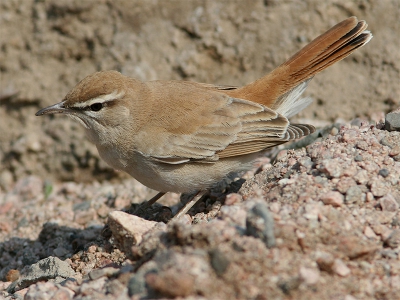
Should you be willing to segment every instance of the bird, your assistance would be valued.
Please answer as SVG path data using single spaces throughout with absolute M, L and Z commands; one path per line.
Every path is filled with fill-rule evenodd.
M 96 72 L 83 79 L 58 103 L 39 110 L 35 115 L 64 114 L 81 123 L 89 140 L 96 145 L 100 156 L 113 168 L 124 171 L 146 186 L 159 192 L 156 196 L 142 205 L 142 209 L 147 208 L 167 192 L 182 193 L 197 191 L 196 195 L 173 218 L 182 217 L 204 195 L 207 190 L 230 174 L 251 168 L 253 161 L 267 149 L 310 134 L 315 131 L 315 127 L 308 124 L 293 124 L 288 120 L 309 105 L 313 100 L 302 96 L 310 81 L 315 75 L 369 42 L 373 36 L 367 29 L 367 23 L 353 16 L 342 21 L 312 41 L 271 72 L 255 81 L 242 87 L 217 85 L 187 81 L 164 81 L 160 80 L 143 82 L 112 70 Z

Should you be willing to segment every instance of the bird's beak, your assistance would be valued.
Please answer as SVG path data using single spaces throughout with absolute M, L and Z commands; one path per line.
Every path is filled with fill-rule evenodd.
M 38 111 L 35 115 L 38 116 L 49 114 L 65 113 L 69 110 L 64 106 L 64 103 L 65 101 L 58 103 L 42 109 Z

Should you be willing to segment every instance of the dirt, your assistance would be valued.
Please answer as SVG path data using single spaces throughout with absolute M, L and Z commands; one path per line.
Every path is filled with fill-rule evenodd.
M 34 114 L 38 109 L 60 101 L 78 81 L 95 71 L 113 69 L 141 80 L 180 79 L 227 85 L 244 85 L 269 72 L 318 35 L 345 18 L 354 15 L 367 21 L 374 36 L 370 43 L 347 58 L 316 76 L 305 93 L 314 99 L 314 103 L 295 118 L 317 126 L 349 122 L 358 116 L 372 122 L 379 121 L 385 114 L 400 106 L 400 22 L 400 2 L 396 0 L 369 1 L 321 0 L 289 1 L 260 0 L 248 1 L 150 1 L 6 0 L 0 2 L 0 201 L 0 255 L 11 262 L 8 267 L 2 264 L 1 280 L 6 281 L 6 274 L 11 269 L 19 270 L 51 255 L 70 260 L 75 271 L 86 275 L 94 267 L 77 266 L 79 260 L 88 255 L 87 243 L 98 243 L 102 253 L 105 241 L 98 242 L 95 238 L 109 211 L 126 207 L 132 201 L 139 202 L 153 193 L 125 175 L 111 169 L 100 159 L 94 146 L 87 141 L 79 124 L 61 116 L 37 118 Z M 296 299 L 314 297 L 320 299 L 325 294 L 307 279 L 317 269 L 323 284 L 335 278 L 334 285 L 341 288 L 329 290 L 329 299 L 357 299 L 362 296 L 390 299 L 399 275 L 393 271 L 390 283 L 383 283 L 389 290 L 380 289 L 364 292 L 354 282 L 373 279 L 365 275 L 368 266 L 358 273 L 360 263 L 343 254 L 335 255 L 338 244 L 331 241 L 324 243 L 323 252 L 334 253 L 334 260 L 349 261 L 352 276 L 343 276 L 338 272 L 318 266 L 317 253 L 304 251 L 298 244 L 299 237 L 287 236 L 282 226 L 277 226 L 278 250 L 270 250 L 258 240 L 252 242 L 236 233 L 229 236 L 218 251 L 229 255 L 228 247 L 239 247 L 243 253 L 231 259 L 229 275 L 216 273 L 215 282 L 206 282 L 209 290 L 192 282 L 197 275 L 183 285 L 181 294 L 175 295 L 164 286 L 165 282 L 179 278 L 180 269 L 169 269 L 161 263 L 163 254 L 157 253 L 155 261 L 161 271 L 157 275 L 146 279 L 158 296 L 217 295 L 217 283 L 224 284 L 221 294 L 243 298 L 262 297 L 262 284 L 266 284 L 274 296 L 289 300 L 294 292 Z M 83 245 L 54 252 L 57 247 L 49 242 L 58 236 L 38 237 L 45 223 L 56 219 L 65 230 L 60 235 L 75 235 L 84 232 Z M 250 175 L 246 178 L 255 180 L 254 195 L 263 188 L 262 199 L 269 201 L 268 207 L 280 200 L 286 206 L 298 205 L 292 199 L 280 198 L 285 192 L 276 187 L 265 187 L 265 180 Z M 263 268 L 271 268 L 272 260 L 256 264 L 262 255 L 275 260 L 295 260 L 299 270 L 290 270 L 287 264 L 275 266 L 276 277 L 263 280 Z M 364 247 L 378 251 L 371 244 L 383 248 L 388 246 L 376 226 L 369 224 L 376 237 L 366 227 L 357 231 L 358 236 L 366 234 L 369 244 Z M 115 245 L 109 246 L 105 261 L 94 266 L 99 268 L 111 263 L 119 265 L 127 259 Z M 311 178 L 309 184 L 323 185 L 324 189 L 310 196 L 315 201 L 321 201 L 320 194 L 339 189 L 345 199 L 354 195 L 342 193 L 335 180 L 326 185 Z M 374 196 L 365 208 L 363 202 L 357 203 L 357 209 L 381 209 L 381 195 Z M 198 221 L 200 229 L 169 228 L 168 234 L 174 236 L 180 231 L 203 230 L 216 234 L 211 228 Z M 346 219 L 324 209 L 320 215 L 334 214 L 338 221 L 346 223 L 347 218 L 357 218 L 344 203 Z M 358 186 L 363 197 L 370 197 L 371 185 L 355 182 L 341 184 Z M 203 247 L 203 261 L 209 262 L 214 241 L 210 247 Z M 23 244 L 36 245 L 37 253 L 30 253 Z M 294 257 L 301 252 L 307 264 L 303 265 Z M 176 204 L 177 196 L 172 196 L 163 204 Z M 295 193 L 305 194 L 306 186 L 298 186 Z M 385 263 L 375 260 L 371 253 L 373 267 Z M 393 231 L 399 226 L 393 221 L 389 227 Z M 305 226 L 304 217 L 294 221 Z M 394 269 L 393 262 L 398 263 L 398 256 L 388 264 Z M 329 164 L 325 176 L 332 177 Z M 386 276 L 380 268 L 375 276 Z M 185 260 L 175 253 L 174 261 Z M 76 297 L 84 295 L 71 288 Z M 250 254 L 253 250 L 260 254 L 256 258 Z M 196 220 L 209 220 L 198 215 Z M 369 158 L 373 160 L 386 151 Z M 60 238 L 67 244 L 72 240 Z M 169 249 L 180 245 L 167 245 Z M 239 284 L 244 277 L 246 284 Z M 283 180 L 275 174 L 275 180 Z M 351 236 L 351 245 L 356 244 Z

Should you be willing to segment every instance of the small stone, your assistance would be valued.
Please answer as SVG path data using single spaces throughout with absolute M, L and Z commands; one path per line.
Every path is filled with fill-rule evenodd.
M 377 237 L 377 236 L 373 230 L 372 230 L 370 226 L 366 226 L 364 230 L 364 234 L 367 238 L 372 239 L 376 239 Z
M 301 279 L 299 276 L 294 276 L 290 278 L 289 279 L 279 283 L 278 285 L 284 293 L 288 295 L 292 293 L 291 292 L 298 289 L 300 285 L 302 280 Z
M 351 271 L 350 270 L 346 265 L 341 259 L 335 259 L 333 264 L 332 267 L 333 272 L 334 272 L 340 276 L 345 277 L 349 275 Z
M 281 150 L 278 154 L 276 158 L 277 161 L 286 161 L 288 152 L 287 150 Z
M 311 169 L 311 168 L 313 164 L 311 158 L 307 156 L 304 156 L 300 158 L 299 157 L 298 162 L 299 164 L 307 169 Z
M 358 162 L 363 161 L 363 157 L 360 155 L 356 155 L 354 158 L 354 160 Z
M 339 181 L 336 185 L 337 190 L 341 193 L 344 194 L 347 192 L 350 187 L 354 186 L 358 185 L 357 184 L 354 179 L 353 179 L 349 177 L 341 177 Z
M 332 268 L 334 263 L 334 259 L 333 255 L 327 252 L 323 252 L 321 251 L 322 252 L 317 252 L 317 257 L 316 261 L 318 266 L 320 270 L 325 271 L 329 273 L 333 272 Z
M 336 191 L 331 191 L 321 196 L 321 201 L 326 205 L 331 205 L 334 207 L 339 207 L 343 205 L 344 200 L 344 196 L 340 193 Z
M 400 229 L 396 229 L 392 231 L 392 232 L 389 236 L 385 241 L 385 244 L 391 248 L 393 249 L 399 247 L 400 245 Z
M 365 240 L 366 241 L 360 241 L 359 237 L 351 236 L 342 236 L 338 237 L 336 241 L 338 246 L 338 251 L 342 252 L 346 256 L 350 259 L 354 259 L 362 257 L 371 257 L 376 252 L 378 248 L 374 242 Z
M 139 274 L 135 274 L 132 276 L 130 278 L 127 285 L 128 285 L 128 295 L 131 296 L 139 294 L 144 293 L 146 289 L 146 283 L 142 273 L 141 275 L 141 272 L 137 273 Z
M 400 154 L 400 146 L 398 145 L 395 146 L 390 150 L 389 155 L 390 156 L 392 157 L 397 156 Z
M 278 202 L 274 202 L 270 204 L 270 210 L 274 213 L 278 214 L 280 210 L 281 206 L 282 205 Z
M 358 173 L 354 176 L 354 180 L 355 179 L 357 183 L 362 184 L 366 184 L 369 180 L 368 172 L 365 170 L 361 170 L 357 172 Z
M 265 243 L 268 248 L 274 247 L 276 243 L 274 233 L 274 219 L 269 211 L 267 206 L 264 202 L 260 202 L 255 205 L 248 213 L 246 220 L 246 234 L 254 237 L 259 238 Z
M 389 175 L 389 170 L 388 170 L 385 168 L 384 168 L 380 170 L 378 174 L 385 178 Z
M 393 113 L 388 113 L 385 117 L 385 129 L 389 131 L 400 131 L 400 112 L 391 112 Z
M 318 281 L 320 277 L 320 274 L 318 270 L 316 269 L 301 267 L 299 273 L 301 279 L 308 285 L 315 285 Z
M 218 276 L 222 276 L 226 271 L 227 270 L 230 263 L 229 259 L 218 249 L 214 249 L 209 252 L 210 257 L 210 262 L 215 272 Z
M 79 224 L 84 225 L 95 219 L 97 213 L 94 208 L 90 208 L 87 210 L 77 210 L 74 215 L 74 221 Z
M 366 195 L 366 201 L 369 202 L 370 202 L 374 200 L 374 197 L 372 193 L 371 192 L 367 192 Z
M 352 186 L 347 190 L 345 200 L 346 203 L 354 203 L 362 201 L 363 195 L 362 191 L 359 186 Z
M 118 273 L 120 270 L 119 268 L 109 267 L 105 267 L 107 268 L 96 269 L 92 270 L 89 274 L 89 278 L 92 280 L 95 280 L 101 277 L 105 277 L 103 276 L 109 277 L 114 275 Z
M 43 282 L 36 284 L 32 284 L 29 288 L 24 298 L 25 299 L 29 300 L 34 299 L 54 299 L 67 300 L 72 299 L 74 292 L 67 289 L 66 288 L 57 286 L 54 282 Z
M 343 176 L 347 176 L 348 177 L 353 178 L 357 172 L 357 168 L 355 164 L 351 164 L 350 166 L 345 169 L 344 168 Z
M 38 196 L 39 195 L 43 194 L 43 181 L 41 178 L 34 176 L 27 176 L 17 181 L 15 188 L 16 193 L 20 195 L 24 198 L 29 200 Z
M 157 222 L 151 221 L 146 220 L 134 215 L 128 214 L 124 212 L 118 211 L 114 211 L 109 214 L 108 221 L 108 225 L 117 244 L 119 244 L 125 251 L 129 252 L 132 246 L 140 244 L 143 238 L 143 235 L 156 226 Z
M 243 201 L 243 197 L 239 194 L 235 193 L 230 193 L 232 194 L 228 194 L 225 199 L 225 205 L 232 205 L 240 203 Z
M 375 211 L 374 216 L 374 220 L 379 223 L 384 224 L 388 224 L 392 222 L 394 217 L 395 217 L 396 213 L 397 212 L 379 211 Z
M 103 291 L 106 283 L 107 279 L 106 277 L 101 277 L 101 278 L 94 280 L 90 280 L 83 282 L 79 289 L 80 294 L 87 295 L 93 291 Z
M 379 199 L 380 206 L 381 204 L 382 211 L 388 211 L 395 212 L 399 209 L 399 205 L 396 200 L 393 196 L 392 194 L 388 194 Z
M 8 288 L 11 283 L 12 282 L 6 281 L 7 282 L 3 281 L 0 281 L 0 294 Z M 3 293 L 2 295 L 4 295 Z
M 219 213 L 219 217 L 223 220 L 237 225 L 243 228 L 247 227 L 246 226 L 246 221 L 247 213 L 245 209 L 243 209 L 243 207 L 235 205 L 231 206 L 227 206 L 226 205 L 222 206 L 220 211 Z
M 344 131 L 343 130 L 342 139 L 343 141 L 349 143 L 353 143 L 359 139 L 359 134 L 357 130 L 353 129 L 348 129 Z
M 175 298 L 178 297 L 186 297 L 193 293 L 194 285 L 194 278 L 192 277 L 177 271 L 174 269 L 170 269 L 165 271 L 160 274 L 152 273 L 147 274 L 145 277 L 147 285 L 161 295 L 165 297 Z
M 324 159 L 321 163 L 319 170 L 324 173 L 331 177 L 336 178 L 340 177 L 341 176 L 343 171 L 341 165 L 340 161 L 337 159 Z
M 386 195 L 388 188 L 385 183 L 378 179 L 375 178 L 371 180 L 372 182 L 370 190 L 375 197 L 380 197 Z
M 382 224 L 378 223 L 374 223 L 370 225 L 375 234 L 380 235 L 383 241 L 387 239 L 391 233 L 391 230 L 386 226 Z
M 6 169 L 0 173 L 0 187 L 2 187 L 6 189 L 10 187 L 11 187 L 12 183 L 14 182 L 13 175 L 10 171 Z
M 57 257 L 62 257 L 68 254 L 69 252 L 68 250 L 61 246 L 59 246 L 53 250 L 53 254 Z
M 39 261 L 36 263 L 26 267 L 21 271 L 21 275 L 19 279 L 9 286 L 8 291 L 13 292 L 24 288 L 30 285 L 39 281 L 53 279 L 58 279 L 58 281 L 68 278 L 74 277 L 75 273 L 71 267 L 67 262 L 63 261 L 56 257 L 49 257 Z
M 356 300 L 358 299 L 353 296 L 349 294 L 345 296 L 344 299 L 345 300 Z
M 358 142 L 357 141 L 356 147 L 359 149 L 366 151 L 369 149 L 369 146 L 367 142 L 363 140 L 362 140 Z

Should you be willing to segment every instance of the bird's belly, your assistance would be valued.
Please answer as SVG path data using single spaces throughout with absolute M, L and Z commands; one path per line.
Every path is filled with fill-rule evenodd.
M 124 171 L 146 186 L 157 191 L 181 193 L 206 189 L 217 183 L 225 178 L 231 173 L 245 170 L 251 168 L 251 162 L 258 156 L 256 154 L 225 159 L 210 163 L 193 163 L 171 164 L 161 163 L 144 156 L 140 152 L 131 153 L 129 157 L 121 157 L 117 152 L 104 149 L 98 147 L 100 156 L 113 168 Z
M 207 189 L 211 187 L 225 178 L 231 173 L 249 169 L 252 165 L 251 163 L 254 159 L 254 155 L 244 158 L 226 159 L 210 163 L 186 163 L 175 165 L 156 162 L 145 161 L 141 160 L 134 169 L 126 170 L 128 173 L 143 184 L 155 190 L 163 192 L 170 192 L 181 193 Z

